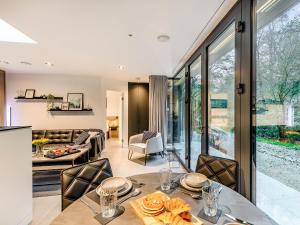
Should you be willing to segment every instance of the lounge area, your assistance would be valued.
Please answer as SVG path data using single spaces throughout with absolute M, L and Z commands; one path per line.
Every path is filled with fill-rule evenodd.
M 147 0 L 33 1 L 1 0 L 0 8 L 0 168 L 2 172 L 0 194 L 0 225 L 213 225 L 300 225 L 300 193 L 300 0 L 171 0 L 151 1 Z

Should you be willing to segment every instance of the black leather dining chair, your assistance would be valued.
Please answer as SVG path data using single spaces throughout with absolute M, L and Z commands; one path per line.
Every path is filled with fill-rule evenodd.
M 62 205 L 62 210 L 63 210 L 76 200 L 80 198 L 83 195 L 93 190 L 105 179 L 113 176 L 109 160 L 106 158 L 98 160 L 83 164 L 66 169 L 61 172 L 61 183 Z
M 239 187 L 239 183 L 238 176 L 239 165 L 237 161 L 218 157 L 201 154 L 200 154 L 198 158 L 197 164 L 195 172 L 197 172 L 203 174 L 212 180 L 220 183 L 236 191 L 238 191 Z

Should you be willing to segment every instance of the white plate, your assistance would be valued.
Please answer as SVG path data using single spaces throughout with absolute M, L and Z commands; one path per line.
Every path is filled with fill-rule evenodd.
M 124 177 L 125 181 L 125 184 L 122 189 L 119 189 L 118 192 L 117 196 L 120 197 L 118 196 L 122 196 L 128 193 L 132 188 L 132 182 L 129 180 L 125 178 Z M 100 194 L 101 185 L 100 185 L 96 188 L 96 192 L 99 196 Z
M 207 180 L 208 180 L 206 176 L 200 173 L 188 173 L 184 175 L 185 178 L 185 182 L 188 186 L 196 188 L 201 188 Z
M 180 180 L 180 182 L 181 186 L 188 190 L 196 192 L 200 192 L 201 190 L 201 188 L 196 188 L 188 186 L 185 181 L 185 176 L 182 176 Z
M 108 178 L 102 181 L 101 184 L 104 187 L 115 187 L 119 190 L 118 191 L 122 190 L 125 186 L 126 182 L 126 178 L 120 177 L 111 177 L 109 178 Z

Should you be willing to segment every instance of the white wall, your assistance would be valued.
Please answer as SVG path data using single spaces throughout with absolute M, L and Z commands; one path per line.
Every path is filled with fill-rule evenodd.
M 0 131 L 0 156 L 1 154 L 0 162 L 1 180 L 0 203 L 0 225 L 26 225 L 30 223 L 32 219 L 32 150 L 31 139 L 32 137 L 31 128 L 23 128 L 21 129 L 10 130 L 4 131 Z
M 106 91 L 109 90 L 121 91 L 124 95 L 125 99 L 124 104 L 124 138 L 126 146 L 128 137 L 127 139 L 128 124 L 127 120 L 128 102 L 128 83 L 125 81 L 121 81 L 108 79 L 104 79 L 100 77 L 80 76 L 46 75 L 39 75 L 7 74 L 6 80 L 7 94 L 7 107 L 11 107 L 12 111 L 12 126 L 19 126 L 28 125 L 32 126 L 32 129 L 64 129 L 68 128 L 72 129 L 79 128 L 99 128 L 105 131 L 106 129 Z M 21 89 L 25 90 L 26 89 L 35 89 L 37 96 L 51 93 L 56 96 L 63 96 L 66 102 L 68 92 L 84 93 L 84 105 L 89 104 L 93 109 L 93 114 L 84 114 L 66 113 L 52 114 L 46 111 L 46 103 L 40 102 L 21 102 L 15 101 L 14 97 L 17 95 L 17 90 Z
M 121 96 L 121 92 L 113 91 L 108 90 L 106 94 L 107 100 L 107 108 L 106 110 L 107 116 L 120 116 L 120 106 Z

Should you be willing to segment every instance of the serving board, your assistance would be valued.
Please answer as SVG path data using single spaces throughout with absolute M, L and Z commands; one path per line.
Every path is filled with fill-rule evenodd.
M 131 207 L 132 207 L 139 218 L 143 221 L 144 225 L 163 225 L 165 224 L 161 222 L 156 219 L 155 217 L 146 215 L 143 212 L 141 208 L 141 203 L 143 199 L 145 196 L 130 202 Z M 192 221 L 193 225 L 203 225 L 203 223 L 200 219 L 193 215 L 192 216 Z M 154 193 L 159 193 L 165 195 L 168 199 L 169 197 L 162 192 L 160 191 L 158 191 Z

